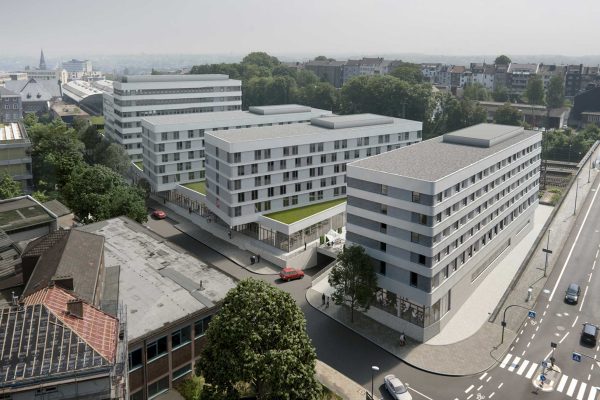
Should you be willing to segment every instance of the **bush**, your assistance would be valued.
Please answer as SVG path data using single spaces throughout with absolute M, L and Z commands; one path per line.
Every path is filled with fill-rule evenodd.
M 175 389 L 187 400 L 199 400 L 201 397 L 204 385 L 204 378 L 197 376 L 192 376 L 180 382 L 179 384 L 175 385 Z

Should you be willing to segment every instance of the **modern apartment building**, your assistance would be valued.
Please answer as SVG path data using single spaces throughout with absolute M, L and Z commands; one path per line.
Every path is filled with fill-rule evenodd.
M 508 78 L 509 84 L 508 86 L 511 93 L 522 95 L 526 90 L 529 79 L 534 75 L 538 74 L 540 70 L 539 64 L 531 63 L 527 64 L 511 63 L 508 68 Z
M 268 126 L 211 132 L 206 134 L 206 199 L 208 208 L 216 217 L 217 222 L 286 252 L 292 251 L 328 232 L 331 228 L 338 229 L 344 225 L 346 186 L 346 163 L 421 141 L 422 122 L 413 121 L 370 114 L 345 115 L 312 118 L 308 123 Z M 290 220 L 280 212 L 289 210 L 296 215 L 302 207 L 323 203 L 324 209 L 297 220 Z
M 141 118 L 147 116 L 241 110 L 241 81 L 229 79 L 227 75 L 211 74 L 204 75 L 170 75 L 122 76 L 113 82 L 113 93 L 103 93 L 104 106 L 103 110 L 105 118 L 105 134 L 113 140 L 123 145 L 133 160 L 142 160 Z
M 344 65 L 347 63 L 343 61 L 311 61 L 305 64 L 304 63 L 304 68 L 316 74 L 320 79 L 328 82 L 337 88 L 341 88 L 343 84 L 343 77 Z
M 89 60 L 82 60 L 72 59 L 69 61 L 62 62 L 62 68 L 70 73 L 83 72 L 92 72 L 92 62 Z
M 347 242 L 363 246 L 371 257 L 378 276 L 379 300 L 369 312 L 371 317 L 418 340 L 425 341 L 436 335 L 485 277 L 532 227 L 534 211 L 537 205 L 542 134 L 534 131 L 524 131 L 522 127 L 480 124 L 413 145 L 348 164 Z
M 250 128 L 277 125 L 285 125 L 303 122 L 305 123 L 316 117 L 331 115 L 330 111 L 322 110 L 294 104 L 290 105 L 252 107 L 247 111 L 230 111 L 215 113 L 200 113 L 181 115 L 169 115 L 142 118 L 143 171 L 154 191 L 159 192 L 174 190 L 177 185 L 204 180 L 205 174 L 205 135 L 212 132 L 224 131 L 232 129 Z
M 31 142 L 27 134 L 24 124 L 12 122 L 2 126 L 0 124 L 0 173 L 6 173 L 15 180 L 21 182 L 24 191 L 27 191 L 33 187 L 32 175 Z

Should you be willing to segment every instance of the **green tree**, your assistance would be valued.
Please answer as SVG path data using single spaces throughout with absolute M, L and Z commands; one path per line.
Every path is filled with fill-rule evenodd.
M 296 95 L 295 102 L 305 105 L 321 109 L 336 111 L 339 106 L 339 92 L 330 83 L 320 82 L 319 83 L 308 85 L 297 90 Z
M 335 289 L 331 299 L 338 305 L 347 303 L 351 310 L 351 321 L 353 322 L 355 308 L 361 308 L 365 311 L 369 309 L 372 302 L 375 298 L 375 294 L 377 290 L 377 277 L 374 271 L 370 258 L 365 252 L 363 247 L 356 245 L 344 249 L 342 253 L 338 255 L 338 262 L 332 269 L 329 276 L 329 285 Z
M 145 222 L 147 218 L 143 192 L 139 188 L 128 185 L 121 176 L 109 168 L 100 165 L 90 166 L 82 164 L 72 171 L 67 184 L 63 188 L 62 193 L 67 204 L 74 213 L 85 223 L 99 221 L 124 215 L 139 222 Z
M 315 56 L 314 61 L 328 61 L 330 60 L 335 61 L 331 59 L 330 59 L 327 57 L 323 55 L 320 55 L 316 57 Z
M 448 93 L 438 95 L 436 103 L 435 113 L 428 119 L 424 122 L 425 138 L 431 138 L 446 133 L 481 123 L 486 122 L 487 118 L 487 113 L 485 109 L 474 101 L 466 99 L 459 99 Z
M 229 291 L 223 302 L 222 308 L 212 320 L 206 334 L 207 341 L 198 364 L 199 370 L 209 386 L 205 387 L 205 391 L 210 389 L 226 398 L 239 398 L 240 393 L 239 388 L 240 384 L 246 384 L 251 386 L 258 399 L 318 399 L 321 389 L 315 377 L 316 354 L 307 334 L 304 315 L 290 295 L 265 282 L 253 279 L 247 279 L 240 282 L 237 287 Z
M 200 400 L 202 395 L 204 384 L 204 378 L 197 376 L 192 376 L 189 378 L 187 378 L 175 385 L 175 388 L 181 395 L 185 400 Z
M 119 144 L 110 142 L 105 139 L 94 149 L 96 163 L 107 167 L 121 175 L 125 174 L 131 165 L 131 160 L 125 149 Z
M 485 101 L 489 100 L 490 96 L 486 88 L 482 84 L 478 83 L 472 83 L 474 84 L 467 85 L 464 89 L 463 93 L 463 97 L 468 100 Z
M 251 52 L 242 59 L 242 64 L 253 64 L 259 66 L 265 67 L 271 70 L 276 66 L 280 64 L 280 61 L 275 57 L 270 55 L 265 52 Z
M 303 70 L 299 70 L 296 75 L 296 81 L 298 86 L 300 87 L 304 87 L 309 85 L 313 85 L 319 82 L 319 78 L 314 72 L 304 69 Z
M 404 63 L 396 68 L 389 74 L 401 80 L 406 81 L 412 84 L 422 83 L 423 79 L 421 68 L 419 64 L 408 63 Z
M 13 179 L 10 175 L 3 171 L 0 175 L 0 200 L 8 199 L 22 195 L 22 185 L 18 182 Z
M 523 118 L 523 114 L 518 109 L 514 107 L 509 103 L 505 103 L 505 104 L 497 109 L 494 116 L 494 120 L 496 124 L 511 125 L 517 126 L 521 125 Z
M 27 129 L 31 128 L 35 125 L 39 123 L 39 120 L 36 114 L 34 113 L 26 113 L 24 117 L 23 121 Z
M 30 195 L 39 202 L 42 203 L 44 203 L 52 199 L 47 195 L 45 191 L 35 191 Z
M 497 65 L 507 65 L 511 63 L 512 62 L 510 58 L 508 56 L 504 55 L 501 55 L 496 58 L 494 63 Z
M 505 102 L 509 101 L 509 95 L 508 90 L 505 86 L 501 85 L 497 85 L 494 89 L 492 93 L 492 97 L 495 102 Z
M 564 92 L 564 82 L 562 76 L 554 75 L 550 80 L 548 85 L 547 94 L 547 104 L 549 108 L 558 108 L 563 107 L 565 99 Z
M 544 87 L 542 79 L 539 75 L 533 75 L 529 78 L 526 89 L 525 94 L 529 104 L 540 105 L 544 104 Z

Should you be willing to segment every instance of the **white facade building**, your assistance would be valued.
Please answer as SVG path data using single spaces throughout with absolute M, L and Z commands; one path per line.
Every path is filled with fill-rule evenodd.
M 206 134 L 206 196 L 207 206 L 220 223 L 286 252 L 292 251 L 328 232 L 344 225 L 346 186 L 346 163 L 395 149 L 421 140 L 422 123 L 413 121 L 369 114 L 346 115 L 313 118 L 310 123 L 304 123 L 212 132 Z M 273 213 L 326 202 L 324 210 L 297 221 L 286 222 L 284 218 L 277 218 Z
M 148 116 L 237 110 L 241 109 L 241 81 L 229 79 L 227 75 L 213 74 L 205 75 L 167 75 L 123 76 L 113 82 L 113 93 L 103 93 L 103 110 L 105 118 L 105 134 L 110 138 L 123 145 L 133 160 L 142 160 L 141 118 Z
M 363 246 L 371 257 L 378 276 L 379 300 L 368 314 L 381 322 L 418 340 L 425 341 L 436 335 L 461 306 L 483 279 L 532 227 L 534 211 L 538 203 L 538 193 L 542 134 L 525 130 L 520 127 L 480 124 L 384 154 L 348 164 L 347 242 Z
M 303 122 L 305 123 L 316 117 L 331 115 L 330 111 L 323 110 L 297 105 L 252 107 L 247 111 L 230 111 L 215 113 L 201 113 L 181 115 L 169 115 L 142 118 L 143 171 L 154 191 L 161 192 L 175 189 L 177 185 L 203 180 L 205 176 L 204 168 L 205 134 L 232 129 L 251 128 L 275 125 L 284 125 Z
M 75 72 L 87 73 L 92 72 L 92 62 L 89 60 L 80 60 L 72 59 L 69 61 L 62 62 L 62 68 L 70 73 L 77 73 Z

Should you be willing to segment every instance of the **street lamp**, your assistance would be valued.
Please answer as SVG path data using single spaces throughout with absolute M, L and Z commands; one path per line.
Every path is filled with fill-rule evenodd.
M 544 275 L 542 276 L 546 277 L 547 275 L 548 257 L 551 252 L 551 251 L 549 248 L 550 235 L 551 231 L 552 230 L 548 229 L 547 240 L 547 245 L 545 249 L 543 249 L 543 252 L 545 252 L 545 256 Z
M 577 204 L 578 190 L 578 186 L 580 178 L 578 177 L 576 181 L 576 191 L 575 195 L 574 210 L 573 215 L 576 215 Z
M 371 383 L 372 383 L 371 388 L 371 393 L 373 400 L 374 398 L 374 374 L 379 371 L 379 367 L 377 366 L 372 366 L 371 368 L 372 372 L 372 376 Z

